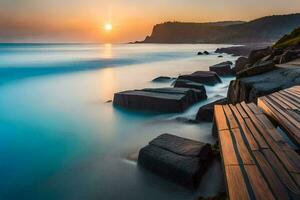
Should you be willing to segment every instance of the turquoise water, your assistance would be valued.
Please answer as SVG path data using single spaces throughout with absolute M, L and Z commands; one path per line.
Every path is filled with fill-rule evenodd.
M 213 52 L 217 48 L 227 45 L 137 45 L 57 44 L 0 44 L 0 176 L 2 180 L 0 184 L 0 199 L 194 199 L 197 195 L 202 193 L 203 188 L 197 193 L 188 191 L 139 168 L 134 161 L 128 159 L 128 155 L 134 154 L 152 139 L 162 133 L 170 133 L 185 137 L 212 143 L 215 142 L 210 133 L 211 124 L 207 123 L 197 124 L 189 124 L 173 120 L 179 116 L 193 119 L 199 107 L 204 104 L 225 95 L 230 78 L 223 79 L 223 83 L 212 87 L 207 87 L 209 99 L 199 103 L 182 114 L 153 115 L 117 110 L 107 101 L 112 100 L 114 92 L 130 89 L 149 87 L 167 87 L 171 83 L 154 83 L 150 81 L 158 76 L 176 76 L 198 70 L 207 70 L 210 65 L 223 61 L 236 59 L 226 55 L 222 59 L 213 54 L 208 56 L 196 56 L 197 51 L 206 50 Z

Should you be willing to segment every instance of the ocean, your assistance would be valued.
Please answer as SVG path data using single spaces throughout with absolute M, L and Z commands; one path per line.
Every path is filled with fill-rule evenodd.
M 196 56 L 197 52 L 206 50 L 212 52 L 217 48 L 232 45 L 196 44 L 165 45 L 159 44 L 0 44 L 0 178 L 0 199 L 8 200 L 13 199 L 85 199 L 170 199 L 174 200 L 193 199 L 202 194 L 206 195 L 215 194 L 217 187 L 214 182 L 208 184 L 207 180 L 218 179 L 218 175 L 212 172 L 205 176 L 198 191 L 192 192 L 140 168 L 135 161 L 129 158 L 134 157 L 140 148 L 146 145 L 151 140 L 164 132 L 213 144 L 215 140 L 211 135 L 211 123 L 188 123 L 176 120 L 177 116 L 194 120 L 198 107 L 225 96 L 231 78 L 222 78 L 223 83 L 215 86 L 206 86 L 208 99 L 190 107 L 185 113 L 154 115 L 150 113 L 132 112 L 115 108 L 110 101 L 116 91 L 154 87 L 170 87 L 171 83 L 155 83 L 150 80 L 160 76 L 169 76 L 174 77 L 199 70 L 208 70 L 209 66 L 224 61 L 233 61 L 237 58 L 225 54 L 221 59 L 215 53 L 205 56 Z

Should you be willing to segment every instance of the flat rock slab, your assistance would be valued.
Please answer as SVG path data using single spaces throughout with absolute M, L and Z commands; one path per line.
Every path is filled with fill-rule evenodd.
M 232 76 L 233 74 L 233 69 L 232 71 L 231 66 L 233 63 L 229 61 L 225 61 L 227 62 L 223 62 L 209 67 L 209 70 L 213 72 L 215 72 L 220 76 Z
M 173 78 L 165 76 L 160 76 L 152 80 L 152 82 L 169 82 L 173 80 Z
M 206 90 L 203 84 L 194 82 L 187 80 L 186 80 L 179 79 L 175 81 L 174 87 L 177 88 L 190 88 L 199 90 L 204 92 L 205 94 L 206 92 Z
M 220 78 L 217 74 L 216 72 L 208 71 L 198 71 L 188 75 L 182 75 L 177 78 L 180 80 L 187 80 L 198 83 L 210 85 L 214 85 L 222 82 Z
M 200 142 L 191 140 L 168 134 L 163 134 L 153 140 L 145 147 L 141 149 L 139 153 L 138 164 L 160 176 L 180 184 L 186 187 L 191 189 L 195 189 L 198 185 L 200 181 L 201 176 L 205 171 L 211 159 L 212 155 L 211 145 Z
M 171 113 L 182 112 L 190 106 L 195 103 L 199 101 L 207 98 L 206 93 L 202 91 L 194 89 L 184 88 L 147 88 L 149 89 L 136 90 L 132 90 L 116 93 L 115 92 L 113 103 L 116 107 L 117 106 L 128 109 L 140 111 L 146 111 L 162 113 Z

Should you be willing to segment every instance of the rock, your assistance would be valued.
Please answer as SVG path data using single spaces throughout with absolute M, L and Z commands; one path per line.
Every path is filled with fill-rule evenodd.
M 241 71 L 246 69 L 246 65 L 248 64 L 248 58 L 246 57 L 240 57 L 236 60 L 235 67 L 234 66 L 233 70 L 236 74 L 240 72 Z
M 203 55 L 203 53 L 202 52 L 198 52 L 197 55 Z
M 153 89 L 131 90 L 117 93 L 116 92 L 114 96 L 113 105 L 122 108 L 140 111 L 145 111 L 163 113 L 167 113 L 182 112 L 190 106 L 195 103 L 199 101 L 207 98 L 206 93 L 200 90 L 184 88 L 155 88 Z
M 224 56 L 220 55 L 219 54 L 218 58 L 222 58 Z
M 152 82 L 168 82 L 172 80 L 172 78 L 170 77 L 164 76 L 160 76 L 152 80 Z
M 288 50 L 283 53 L 280 58 L 279 64 L 281 64 L 289 62 L 298 58 L 300 58 L 300 49 L 298 50 Z
M 234 64 L 230 61 L 226 61 L 228 62 L 223 62 L 209 67 L 209 70 L 215 72 L 220 76 L 229 76 L 233 75 L 233 70 L 232 72 L 231 65 Z
M 257 43 L 259 44 L 250 44 L 243 46 L 235 46 L 223 48 L 219 48 L 214 52 L 217 53 L 223 53 L 230 54 L 234 56 L 244 56 L 248 57 L 251 52 L 251 51 L 264 48 L 272 44 L 261 44 Z
M 269 47 L 266 48 L 252 51 L 249 56 L 248 60 L 251 66 L 252 65 L 256 63 L 256 62 L 265 57 L 271 54 L 272 53 L 272 49 Z
M 139 153 L 138 164 L 143 167 L 162 177 L 166 178 L 188 188 L 192 189 L 196 189 L 200 181 L 201 177 L 205 171 L 209 163 L 212 158 L 212 154 L 211 145 L 200 142 L 191 140 L 168 134 L 163 134 L 153 140 L 145 147 L 141 149 Z
M 178 78 L 175 82 L 174 87 L 179 88 L 189 88 L 196 89 L 202 91 L 206 94 L 206 90 L 203 84 L 198 83 L 187 80 L 179 79 Z
M 111 103 L 113 101 L 111 100 L 107 100 L 106 103 Z
M 270 94 L 277 91 L 291 87 L 295 85 L 300 85 L 300 67 L 295 67 L 290 68 L 286 67 L 279 67 L 275 70 L 271 71 L 261 74 L 249 77 L 245 77 L 232 81 L 231 82 L 229 87 L 227 96 L 228 98 L 228 103 L 233 103 L 233 104 L 244 101 L 249 102 L 256 102 L 258 97 Z
M 210 85 L 214 85 L 222 82 L 220 78 L 217 74 L 218 73 L 207 71 L 198 71 L 188 75 L 182 75 L 177 78 L 180 80 L 188 80 L 193 82 L 205 84 Z
M 203 54 L 207 55 L 211 54 L 207 51 L 204 51 Z
M 272 61 L 267 61 L 253 65 L 253 66 L 241 71 L 237 73 L 236 77 L 239 78 L 244 77 L 253 76 L 268 72 L 276 69 L 276 68 L 273 61 L 271 60 Z
M 208 104 L 201 107 L 199 109 L 196 116 L 196 120 L 199 121 L 207 122 L 211 122 L 213 121 L 214 109 L 214 105 L 223 105 L 227 103 L 227 98 L 222 98 L 224 99 L 220 99 Z

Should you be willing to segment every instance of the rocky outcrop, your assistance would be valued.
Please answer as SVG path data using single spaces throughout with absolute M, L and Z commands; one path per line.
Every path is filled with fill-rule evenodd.
M 165 76 L 160 76 L 152 80 L 152 82 L 168 82 L 172 80 L 173 80 L 173 78 Z
M 234 64 L 230 61 L 225 61 L 227 62 L 223 62 L 209 67 L 209 70 L 215 72 L 220 76 L 232 76 L 233 74 L 233 70 L 231 69 L 231 65 Z
M 264 49 L 260 49 L 252 51 L 249 56 L 248 59 L 249 64 L 252 65 L 254 64 L 259 60 L 271 54 L 272 53 L 272 49 L 269 47 L 268 47 Z
M 174 87 L 177 88 L 190 88 L 199 90 L 204 92 L 205 94 L 206 92 L 204 85 L 202 84 L 190 81 L 189 80 L 177 79 L 175 82 Z
M 207 98 L 206 93 L 200 90 L 185 88 L 152 88 L 154 89 L 131 90 L 117 93 L 116 92 L 114 96 L 113 105 L 119 107 L 132 110 L 153 112 L 166 113 L 182 112 L 195 103 L 199 101 Z
M 168 134 L 163 134 L 153 140 L 146 146 L 140 150 L 138 160 L 138 164 L 143 167 L 162 177 L 166 178 L 188 188 L 192 189 L 196 189 L 199 183 L 200 179 L 202 175 L 205 171 L 211 159 L 212 155 L 211 145 L 200 142 L 191 140 Z
M 261 49 L 265 48 L 271 45 L 272 44 L 266 43 L 258 43 L 256 44 L 249 44 L 241 46 L 236 46 L 221 48 L 216 49 L 215 53 L 224 53 L 229 54 L 235 56 L 243 56 L 248 57 L 250 53 L 254 50 Z
M 243 70 L 245 70 L 247 67 L 248 62 L 249 64 L 248 59 L 247 57 L 242 57 L 244 56 L 240 57 L 236 60 L 235 65 L 232 69 L 234 72 L 236 74 Z
M 213 102 L 205 105 L 199 108 L 198 113 L 197 111 L 196 119 L 197 121 L 206 122 L 212 122 L 213 120 L 214 109 L 214 105 L 222 105 L 227 104 L 227 98 L 222 98 L 224 99 L 220 99 Z
M 198 83 L 210 85 L 214 85 L 222 82 L 220 78 L 217 74 L 218 73 L 207 71 L 198 71 L 188 75 L 182 75 L 177 78 L 180 80 L 187 80 Z
M 254 76 L 240 78 L 233 81 L 231 81 L 228 91 L 227 99 L 229 103 L 237 103 L 242 101 L 251 102 L 256 102 L 258 97 L 266 95 L 296 85 L 300 85 L 300 67 L 293 66 L 291 67 L 280 67 L 275 70 Z
M 236 77 L 239 78 L 245 77 L 258 75 L 263 73 L 271 71 L 277 69 L 275 66 L 273 61 L 272 60 L 270 61 L 264 61 L 260 63 L 258 63 L 241 71 L 236 74 Z

